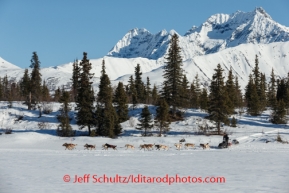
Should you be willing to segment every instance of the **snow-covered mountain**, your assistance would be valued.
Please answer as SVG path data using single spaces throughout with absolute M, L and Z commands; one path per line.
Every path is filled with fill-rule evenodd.
M 273 68 L 276 76 L 282 77 L 286 76 L 289 71 L 289 41 L 281 43 L 279 42 L 268 44 L 243 44 L 236 47 L 229 48 L 215 53 L 199 56 L 183 61 L 183 68 L 189 81 L 192 82 L 197 72 L 202 83 L 209 83 L 210 79 L 211 79 L 217 64 L 221 64 L 222 68 L 225 69 L 224 74 L 227 79 L 228 71 L 232 66 L 234 75 L 238 76 L 240 85 L 244 89 L 248 81 L 248 77 L 255 65 L 255 56 L 258 55 L 259 63 L 259 67 L 261 72 L 266 74 L 267 79 L 268 78 Z M 145 81 L 147 76 L 150 77 L 152 83 L 159 85 L 163 82 L 163 77 L 161 76 L 163 73 L 163 69 L 162 67 L 149 72 L 143 74 L 143 81 Z M 129 75 L 118 78 L 117 81 L 128 82 Z
M 21 69 L 21 68 L 12 64 L 8 62 L 2 58 L 0 56 L 0 70 L 2 71 L 5 70 L 3 71 L 7 70 L 16 69 Z
M 193 26 L 184 36 L 179 36 L 179 44 L 182 49 L 183 60 L 191 59 L 197 56 L 213 53 L 232 47 L 235 47 L 241 44 L 246 44 L 250 43 L 257 44 L 267 44 L 275 42 L 282 42 L 289 41 L 289 28 L 281 25 L 273 20 L 262 8 L 256 8 L 254 11 L 246 13 L 239 11 L 230 15 L 226 14 L 215 14 L 208 18 L 201 26 L 197 27 Z M 169 42 L 172 34 L 177 33 L 173 29 L 169 32 L 163 30 L 154 35 L 145 29 L 136 29 L 131 30 L 119 41 L 117 43 L 107 55 L 115 57 L 128 58 L 142 57 L 152 59 L 158 59 L 162 57 L 167 53 L 169 46 Z
M 208 18 L 203 24 L 198 27 L 193 27 L 183 36 L 179 35 L 176 31 L 172 30 L 168 32 L 163 30 L 156 34 L 151 34 L 147 29 L 132 29 L 120 40 L 104 58 L 106 65 L 106 71 L 115 86 L 120 80 L 127 84 L 128 78 L 134 71 L 135 65 L 140 64 L 143 75 L 143 82 L 149 76 L 152 84 L 160 85 L 162 81 L 162 68 L 165 64 L 165 57 L 169 47 L 169 43 L 171 36 L 176 32 L 179 36 L 179 44 L 181 48 L 183 60 L 183 67 L 187 75 L 189 81 L 193 80 L 194 76 L 198 73 L 202 83 L 208 82 L 211 78 L 218 63 L 220 63 L 225 70 L 232 68 L 235 76 L 239 77 L 240 84 L 244 88 L 247 83 L 249 74 L 254 66 L 255 55 L 258 55 L 260 71 L 264 73 L 268 76 L 273 68 L 277 75 L 282 77 L 286 76 L 289 71 L 289 28 L 282 25 L 276 22 L 261 8 L 256 8 L 253 12 L 244 12 L 238 11 L 230 15 L 226 14 L 216 14 Z M 71 83 L 72 69 L 72 63 L 41 69 L 42 77 L 52 90 L 60 86 L 65 85 L 69 87 Z M 23 76 L 24 70 L 7 62 L 0 58 L 0 77 L 7 76 L 17 81 Z M 102 58 L 100 59 L 91 59 L 92 67 L 92 73 L 94 73 L 94 84 L 95 90 L 97 90 L 101 68 Z

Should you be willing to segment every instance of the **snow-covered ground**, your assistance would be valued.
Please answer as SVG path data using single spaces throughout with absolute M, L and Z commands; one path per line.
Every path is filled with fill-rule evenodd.
M 56 117 L 59 104 L 55 103 L 51 105 L 53 112 L 48 115 L 44 114 L 40 119 L 38 111 L 28 111 L 26 107 L 18 102 L 14 102 L 12 108 L 7 108 L 8 103 L 0 102 L 0 154 L 0 193 L 37 192 L 125 192 L 242 192 L 275 192 L 286 193 L 289 189 L 288 181 L 289 167 L 289 145 L 276 142 L 278 132 L 283 140 L 289 141 L 289 125 L 273 125 L 268 120 L 270 112 L 266 111 L 261 117 L 252 117 L 247 115 L 237 116 L 238 122 L 238 128 L 224 127 L 229 134 L 230 139 L 236 139 L 241 143 L 226 149 L 217 149 L 218 144 L 222 141 L 222 136 L 212 136 L 196 135 L 197 125 L 212 124 L 202 118 L 207 114 L 197 110 L 188 110 L 184 121 L 175 122 L 171 124 L 171 131 L 164 137 L 141 137 L 139 132 L 129 125 L 129 121 L 122 123 L 124 133 L 116 139 L 101 137 L 89 137 L 81 136 L 86 131 L 77 131 L 78 136 L 70 138 L 63 138 L 55 136 L 55 130 L 58 124 Z M 146 151 L 138 149 L 139 145 L 147 143 L 164 144 L 171 148 L 167 151 Z M 195 148 L 176 150 L 174 144 L 184 137 L 186 142 L 196 144 Z M 104 175 L 109 177 L 122 176 L 118 183 L 101 183 Z M 154 183 L 144 182 L 132 183 L 132 176 L 136 181 L 138 174 L 147 179 L 155 177 Z M 102 150 L 101 146 L 105 143 L 117 145 L 118 150 Z M 77 143 L 76 150 L 65 150 L 62 143 Z M 206 177 L 215 180 L 223 178 L 223 183 L 202 183 Z M 84 150 L 83 144 L 96 144 L 96 150 Z M 130 112 L 130 116 L 138 117 L 142 106 Z M 202 143 L 209 143 L 211 148 L 204 150 L 198 145 Z M 203 178 L 201 183 L 188 183 L 188 175 L 193 182 L 197 178 Z M 125 144 L 131 144 L 135 146 L 136 150 L 128 150 L 124 148 Z M 46 124 L 45 129 L 38 129 L 38 122 Z M 12 128 L 12 134 L 4 134 L 4 129 Z M 76 130 L 78 130 L 74 119 L 71 126 Z M 183 182 L 176 183 L 176 174 Z M 23 120 L 15 121 L 20 115 L 24 116 Z M 150 106 L 151 113 L 155 112 L 154 107 Z M 79 182 L 74 183 L 76 175 Z M 101 177 L 99 181 L 95 183 L 95 179 Z M 156 183 L 162 178 L 163 183 Z M 124 179 L 127 183 L 121 183 Z

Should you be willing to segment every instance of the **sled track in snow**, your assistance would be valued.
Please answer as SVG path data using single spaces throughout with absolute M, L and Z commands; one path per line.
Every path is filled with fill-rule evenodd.
M 276 129 L 274 130 L 265 132 L 253 134 L 252 135 L 244 136 L 236 138 L 240 143 L 241 144 L 247 144 L 253 142 L 258 139 L 267 134 L 277 134 L 281 130 L 283 129 Z

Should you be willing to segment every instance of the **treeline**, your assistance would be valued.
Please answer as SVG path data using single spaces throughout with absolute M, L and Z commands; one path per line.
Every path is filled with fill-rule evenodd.
M 267 108 L 273 109 L 270 120 L 273 123 L 278 124 L 282 124 L 286 123 L 286 119 L 285 115 L 288 114 L 289 104 L 289 72 L 288 77 L 284 78 L 278 78 L 277 80 L 273 69 L 272 69 L 268 85 L 266 83 L 266 79 L 265 75 L 259 71 L 259 64 L 258 57 L 256 54 L 255 63 L 255 67 L 249 77 L 249 81 L 245 89 L 245 99 L 246 103 L 247 111 L 250 115 L 255 116 L 260 115 Z
M 136 108 L 137 104 L 145 104 L 141 114 L 140 122 L 135 129 L 144 130 L 144 135 L 147 135 L 149 130 L 154 126 L 158 128 L 160 135 L 164 132 L 169 130 L 169 123 L 178 120 L 182 120 L 185 110 L 189 108 L 198 108 L 208 112 L 208 119 L 215 121 L 218 133 L 221 134 L 221 127 L 222 123 L 229 125 L 235 125 L 236 121 L 234 116 L 230 123 L 229 117 L 238 113 L 234 110 L 247 108 L 247 113 L 253 116 L 258 116 L 268 108 L 272 109 L 271 122 L 277 124 L 281 124 L 286 122 L 286 110 L 289 109 L 289 77 L 276 79 L 273 69 L 271 74 L 269 83 L 267 85 L 265 74 L 259 71 L 259 63 L 257 54 L 255 60 L 255 66 L 250 75 L 244 94 L 242 94 L 237 75 L 235 78 L 231 67 L 225 80 L 222 67 L 218 64 L 212 77 L 209 88 L 200 84 L 198 73 L 190 84 L 182 67 L 181 49 L 178 44 L 178 37 L 175 33 L 171 39 L 163 75 L 164 81 L 158 89 L 156 85 L 151 85 L 149 77 L 143 82 L 141 67 L 138 63 L 135 68 L 134 77 L 132 74 L 127 83 L 120 82 L 114 89 L 106 72 L 105 63 L 103 59 L 98 93 L 94 93 L 92 77 L 95 75 L 90 72 L 92 68 L 85 52 L 81 61 L 75 60 L 73 64 L 72 85 L 70 91 L 63 88 L 56 89 L 53 96 L 50 95 L 45 81 L 42 82 L 40 71 L 40 62 L 35 51 L 33 53 L 30 66 L 32 70 L 30 74 L 26 68 L 24 74 L 19 83 L 8 80 L 7 76 L 0 78 L 0 100 L 5 101 L 24 101 L 30 110 L 41 102 L 57 101 L 63 103 L 58 118 L 60 122 L 57 132 L 61 136 L 72 136 L 73 134 L 70 124 L 71 117 L 69 115 L 70 108 L 69 103 L 76 102 L 76 116 L 77 124 L 80 129 L 87 128 L 89 136 L 102 136 L 115 137 L 122 132 L 121 123 L 129 119 L 128 114 L 128 104 L 132 104 L 132 109 Z M 153 121 L 148 105 L 149 104 L 157 106 L 155 119 Z
M 29 111 L 37 104 L 44 101 L 51 101 L 52 99 L 49 93 L 49 90 L 44 80 L 42 83 L 42 80 L 40 70 L 40 62 L 36 52 L 33 52 L 30 68 L 32 68 L 30 75 L 27 68 L 25 69 L 24 74 L 20 81 L 18 83 L 12 79 L 8 80 L 7 74 L 4 78 L 0 78 L 0 101 L 8 101 L 12 106 L 12 101 L 25 101 L 25 104 L 27 104 Z

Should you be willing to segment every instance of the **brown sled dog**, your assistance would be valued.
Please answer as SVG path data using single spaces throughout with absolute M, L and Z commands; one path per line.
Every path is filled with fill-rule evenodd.
M 210 148 L 209 143 L 205 143 L 207 144 L 200 144 L 200 146 L 204 149 L 209 149 Z
M 102 145 L 103 149 L 108 150 L 108 148 L 112 148 L 113 150 L 117 150 L 116 147 L 118 146 L 109 144 L 105 143 L 107 144 Z
M 134 146 L 129 144 L 127 144 L 125 145 L 126 149 L 134 149 Z
M 63 143 L 65 144 L 61 145 L 66 147 L 65 150 L 67 149 L 70 150 L 75 149 L 75 146 L 77 146 L 77 144 L 67 143 Z
M 95 147 L 97 146 L 93 145 L 86 144 L 84 145 L 85 149 L 91 149 L 89 150 L 95 149 Z

